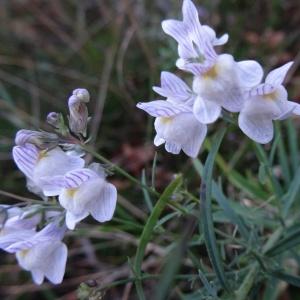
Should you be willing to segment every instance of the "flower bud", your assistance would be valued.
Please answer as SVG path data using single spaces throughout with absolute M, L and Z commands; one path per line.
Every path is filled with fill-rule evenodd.
M 74 89 L 72 96 L 69 98 L 68 103 L 70 113 L 69 120 L 69 126 L 72 132 L 76 134 L 81 134 L 86 137 L 86 132 L 88 120 L 88 112 L 86 104 L 89 100 L 90 97 L 88 91 L 85 89 L 76 89 L 75 91 Z
M 59 128 L 60 122 L 60 114 L 56 112 L 51 112 L 48 114 L 46 119 L 47 123 L 56 128 Z
M 86 89 L 78 88 L 79 89 L 75 89 L 72 94 L 75 96 L 82 102 L 88 103 L 90 99 L 90 95 L 88 91 Z
M 15 140 L 16 145 L 22 146 L 23 145 L 27 143 L 32 144 L 36 146 L 41 149 L 49 149 L 53 148 L 57 146 L 59 142 L 59 138 L 56 134 L 52 133 L 35 131 L 27 130 L 23 129 L 18 131 L 16 135 Z

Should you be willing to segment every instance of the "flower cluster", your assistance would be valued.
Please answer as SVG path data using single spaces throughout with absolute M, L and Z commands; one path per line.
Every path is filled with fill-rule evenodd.
M 239 113 L 238 123 L 241 130 L 251 139 L 262 144 L 270 142 L 273 137 L 273 120 L 283 120 L 294 114 L 300 115 L 299 104 L 288 101 L 287 91 L 282 84 L 292 62 L 286 64 L 270 72 L 262 84 L 263 70 L 260 64 L 254 60 L 236 61 L 231 54 L 217 54 L 215 47 L 225 44 L 229 39 L 226 33 L 218 39 L 214 30 L 208 26 L 200 23 L 197 9 L 191 0 L 184 0 L 182 9 L 183 21 L 173 20 L 166 20 L 161 23 L 164 32 L 174 38 L 178 44 L 178 52 L 179 58 L 176 62 L 176 66 L 181 70 L 191 73 L 193 77 L 192 88 L 175 75 L 168 72 L 161 72 L 161 87 L 153 87 L 154 91 L 167 99 L 137 104 L 138 108 L 142 109 L 152 116 L 156 118 L 154 123 L 156 134 L 153 143 L 157 146 L 165 143 L 165 148 L 169 153 L 178 154 L 182 149 L 188 156 L 196 157 L 207 132 L 207 125 L 216 121 L 221 115 L 223 109 L 233 113 Z
M 33 279 L 36 284 L 41 284 L 45 277 L 55 284 L 60 283 L 63 279 L 67 257 L 67 247 L 62 241 L 65 233 L 68 229 L 73 230 L 78 222 L 90 215 L 96 220 L 100 222 L 111 220 L 116 207 L 117 193 L 115 186 L 107 182 L 105 170 L 97 163 L 86 164 L 84 159 L 85 153 L 81 146 L 86 143 L 87 127 L 89 118 L 86 104 L 90 97 L 88 91 L 84 89 L 75 89 L 68 102 L 69 108 L 69 126 L 65 125 L 62 114 L 53 112 L 47 116 L 47 121 L 51 126 L 50 132 L 42 131 L 21 130 L 17 132 L 13 149 L 13 158 L 17 166 L 26 176 L 28 190 L 42 197 L 43 201 L 40 205 L 14 206 L 2 206 L 0 212 L 4 216 L 0 233 L 0 248 L 10 253 L 15 253 L 20 266 L 26 270 L 31 271 Z

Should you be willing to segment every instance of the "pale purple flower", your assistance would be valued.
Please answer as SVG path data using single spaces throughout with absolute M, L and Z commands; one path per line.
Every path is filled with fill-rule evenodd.
M 40 223 L 41 219 L 41 214 L 39 213 L 34 214 L 35 206 L 25 211 L 20 208 L 16 207 L 10 207 L 6 205 L 1 205 L 1 208 L 6 210 L 7 218 L 4 223 L 1 227 L 0 232 L 0 249 L 7 251 L 7 248 L 12 244 L 21 240 L 32 236 L 35 232 L 36 226 Z
M 262 68 L 257 62 L 249 60 L 247 61 L 236 62 L 232 56 L 228 54 L 217 55 L 213 47 L 227 42 L 228 36 L 224 35 L 220 39 L 216 39 L 215 33 L 210 27 L 201 25 L 196 7 L 190 0 L 184 0 L 182 9 L 183 13 L 183 21 L 167 20 L 162 23 L 163 30 L 174 38 L 178 43 L 178 48 L 179 58 L 176 64 L 178 68 L 190 72 L 195 75 L 193 86 L 193 90 L 197 96 L 194 102 L 193 112 L 198 121 L 204 124 L 214 123 L 220 115 L 222 107 L 231 112 L 239 112 L 244 102 L 243 91 L 256 85 L 261 81 L 263 74 Z
M 84 136 L 86 136 L 87 125 L 88 121 L 88 112 L 86 104 L 87 103 L 89 102 L 90 98 L 89 92 L 85 89 L 78 89 L 74 90 L 71 97 L 69 98 L 68 103 L 70 113 L 69 120 L 69 125 L 72 132 L 76 134 L 81 134 Z
M 59 201 L 62 207 L 66 208 L 66 224 L 69 229 L 74 229 L 76 224 L 91 214 L 93 218 L 100 222 L 105 222 L 111 220 L 116 207 L 117 193 L 115 186 L 105 181 L 104 171 L 96 172 L 93 165 L 93 170 L 88 168 L 84 168 L 71 171 L 62 176 L 49 177 L 44 179 L 45 195 L 56 195 L 59 191 Z
M 162 27 L 165 32 L 166 33 L 174 38 L 178 43 L 178 51 L 180 59 L 177 61 L 177 65 L 180 69 L 191 72 L 195 75 L 198 75 L 209 70 L 214 65 L 217 55 L 214 49 L 214 46 L 222 45 L 226 43 L 228 39 L 227 33 L 218 39 L 214 30 L 208 26 L 202 26 L 199 20 L 198 12 L 192 1 L 188 0 L 184 0 L 182 8 L 183 17 L 183 21 L 173 20 L 166 20 L 162 22 Z
M 43 177 L 47 177 L 51 176 L 62 175 L 70 171 L 75 169 L 82 168 L 85 163 L 83 159 L 77 156 L 73 156 L 67 155 L 59 146 L 53 149 L 48 151 L 39 149 L 32 144 L 26 144 L 22 146 L 17 146 L 13 147 L 13 156 L 14 160 L 18 167 L 26 176 L 28 178 L 29 184 L 35 192 L 43 191 L 43 187 L 42 182 Z
M 300 105 L 294 102 L 288 101 L 288 93 L 282 84 L 287 73 L 293 62 L 289 62 L 282 66 L 271 71 L 266 77 L 265 82 L 249 90 L 246 94 L 247 99 L 239 115 L 239 126 L 244 133 L 253 140 L 259 143 L 265 144 L 271 141 L 274 135 L 273 120 L 280 120 L 285 119 L 294 114 L 300 115 Z
M 15 241 L 8 247 L 4 250 L 11 253 L 15 253 L 19 264 L 22 268 L 32 273 L 33 281 L 37 284 L 43 283 L 45 277 L 54 284 L 58 284 L 62 282 L 65 271 L 67 256 L 67 246 L 61 241 L 66 230 L 66 227 L 59 227 L 56 223 L 51 223 L 38 232 L 34 232 L 30 235 L 25 236 L 16 231 L 16 234 L 19 239 Z
M 197 121 L 193 114 L 192 109 L 195 100 L 195 96 L 189 87 L 179 78 L 173 74 L 168 72 L 162 72 L 161 77 L 161 87 L 155 87 L 152 89 L 162 96 L 168 98 L 165 100 L 158 100 L 150 102 L 137 104 L 138 108 L 142 109 L 152 116 L 156 117 L 154 125 L 156 131 L 156 135 L 154 139 L 154 144 L 158 146 L 165 143 L 165 148 L 169 153 L 178 154 L 182 150 L 189 156 L 196 157 L 199 151 L 207 132 L 207 126 Z

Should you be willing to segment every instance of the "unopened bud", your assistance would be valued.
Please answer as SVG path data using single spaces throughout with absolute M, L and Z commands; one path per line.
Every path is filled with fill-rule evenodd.
M 50 112 L 47 116 L 46 120 L 47 122 L 47 123 L 56 128 L 59 128 L 60 122 L 60 115 L 62 115 L 56 112 Z
M 77 89 L 73 91 L 73 95 L 69 98 L 68 103 L 70 113 L 69 120 L 69 126 L 72 132 L 76 134 L 81 134 L 84 136 L 86 136 L 87 125 L 88 121 L 88 112 L 86 104 L 89 100 L 90 97 L 88 91 L 84 89 Z
M 22 129 L 17 132 L 15 139 L 15 144 L 21 146 L 27 143 L 33 144 L 34 145 L 41 149 L 49 149 L 53 148 L 57 146 L 59 142 L 59 137 L 55 134 L 53 133 L 34 131 Z
M 78 88 L 79 89 L 75 89 L 72 94 L 75 96 L 82 102 L 88 103 L 90 99 L 90 95 L 88 91 L 86 89 Z

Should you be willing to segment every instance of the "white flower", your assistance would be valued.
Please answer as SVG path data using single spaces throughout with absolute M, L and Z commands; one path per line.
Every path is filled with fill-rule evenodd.
M 31 144 L 26 144 L 22 146 L 17 146 L 13 147 L 13 156 L 14 160 L 18 167 L 26 176 L 29 180 L 29 184 L 32 188 L 32 190 L 36 192 L 43 189 L 42 182 L 43 177 L 47 177 L 51 176 L 62 175 L 74 169 L 82 168 L 85 162 L 82 158 L 75 156 L 70 156 L 65 153 L 61 148 L 57 147 L 49 151 L 39 149 L 35 146 Z
M 200 24 L 197 10 L 191 0 L 184 0 L 182 8 L 183 17 L 183 21 L 171 20 L 162 21 L 162 27 L 165 32 L 166 33 L 174 38 L 178 43 L 178 51 L 180 59 L 177 61 L 177 65 L 180 69 L 188 71 L 196 75 L 209 69 L 212 65 L 217 55 L 213 47 L 219 45 L 225 44 L 228 39 L 227 33 L 217 40 L 215 31 L 208 26 L 203 26 Z
M 116 207 L 117 193 L 115 186 L 106 181 L 103 171 L 99 172 L 86 168 L 71 171 L 62 176 L 44 178 L 45 195 L 56 195 L 56 191 L 59 191 L 59 201 L 62 207 L 66 208 L 66 224 L 69 229 L 74 229 L 76 224 L 77 223 L 91 214 L 93 218 L 100 222 L 105 222 L 111 220 Z
M 19 265 L 24 269 L 31 272 L 33 279 L 36 284 L 41 284 L 44 280 L 45 277 L 54 284 L 58 284 L 62 282 L 65 271 L 67 256 L 67 247 L 61 240 L 65 232 L 65 227 L 59 227 L 54 223 L 50 223 L 40 231 L 27 236 L 19 235 L 19 240 L 14 242 L 8 247 L 5 250 L 11 253 L 16 253 L 16 255 Z M 18 232 L 16 232 L 17 236 Z
M 6 221 L 5 219 L 1 227 L 0 234 L 0 249 L 7 251 L 7 248 L 12 244 L 16 242 L 20 241 L 20 239 L 25 239 L 30 237 L 35 234 L 35 230 L 37 225 L 41 220 L 41 214 L 39 213 L 34 214 L 35 207 L 25 211 L 17 207 L 12 207 L 1 205 L 1 209 L 3 209 L 7 216 Z
M 288 95 L 286 90 L 282 84 L 287 73 L 293 62 L 290 62 L 272 71 L 266 76 L 265 83 L 261 84 L 247 92 L 247 99 L 244 106 L 240 112 L 238 122 L 241 129 L 245 134 L 256 142 L 264 144 L 270 142 L 273 137 L 273 120 L 280 120 L 285 119 L 294 114 L 300 115 L 299 104 L 289 101 L 288 100 Z
M 154 139 L 154 143 L 157 147 L 165 142 L 165 148 L 169 153 L 178 154 L 182 149 L 188 156 L 195 157 L 197 156 L 207 132 L 207 126 L 197 121 L 192 112 L 192 108 L 195 98 L 191 90 L 183 81 L 173 74 L 168 72 L 162 72 L 161 77 L 161 87 L 154 87 L 154 90 L 161 95 L 168 98 L 165 100 L 159 100 L 146 103 L 138 103 L 137 107 L 144 110 L 152 116 L 156 118 L 154 125 L 155 125 L 156 135 Z
M 257 62 L 249 60 L 247 61 L 236 62 L 232 56 L 228 54 L 217 55 L 213 47 L 227 42 L 228 36 L 223 36 L 219 39 L 215 39 L 215 33 L 210 27 L 201 25 L 196 7 L 190 0 L 184 0 L 183 5 L 183 21 L 168 20 L 163 22 L 162 25 L 165 32 L 173 37 L 178 43 L 179 58 L 176 64 L 178 68 L 190 72 L 195 75 L 193 86 L 193 90 L 197 95 L 194 105 L 193 110 L 195 116 L 201 123 L 206 124 L 213 123 L 220 116 L 222 107 L 232 112 L 239 112 L 244 102 L 243 94 L 243 90 L 257 85 L 261 80 L 263 75 L 263 71 L 261 67 Z

